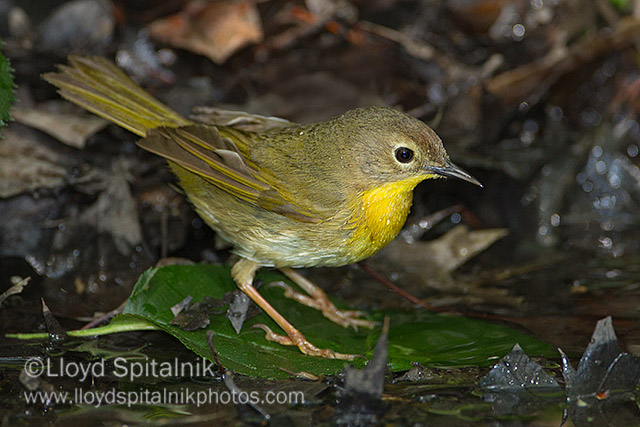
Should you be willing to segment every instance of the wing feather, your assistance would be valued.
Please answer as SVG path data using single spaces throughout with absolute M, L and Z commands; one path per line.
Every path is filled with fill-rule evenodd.
M 137 142 L 140 147 L 170 160 L 239 198 L 250 203 L 301 222 L 316 223 L 321 221 L 318 215 L 310 210 L 301 208 L 285 198 L 282 193 L 271 186 L 262 178 L 258 170 L 248 164 L 245 158 L 230 138 L 222 138 L 215 126 L 193 125 L 176 128 L 159 127 L 148 131 L 146 137 Z

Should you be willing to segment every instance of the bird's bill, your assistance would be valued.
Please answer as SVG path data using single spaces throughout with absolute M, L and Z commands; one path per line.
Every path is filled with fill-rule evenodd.
M 447 160 L 445 166 L 429 166 L 424 169 L 430 173 L 449 178 L 455 178 L 463 180 L 481 187 L 484 186 L 475 178 L 458 166 Z

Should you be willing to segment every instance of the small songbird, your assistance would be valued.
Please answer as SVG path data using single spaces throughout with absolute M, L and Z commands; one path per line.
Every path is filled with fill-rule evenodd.
M 187 197 L 203 220 L 232 246 L 240 259 L 232 266 L 232 276 L 238 286 L 282 328 L 286 335 L 278 335 L 262 324 L 267 339 L 298 347 L 304 354 L 351 360 L 354 356 L 316 347 L 267 302 L 252 285 L 255 273 L 261 267 L 276 267 L 305 291 L 307 295 L 287 289 L 287 296 L 321 311 L 329 319 L 345 327 L 373 327 L 373 323 L 362 318 L 359 312 L 338 310 L 322 290 L 294 270 L 299 267 L 340 266 L 357 262 L 374 254 L 390 242 L 401 230 L 411 207 L 414 187 L 426 178 L 455 177 L 480 185 L 477 180 L 452 163 L 436 133 L 422 121 L 390 108 L 376 107 L 354 109 L 328 121 L 303 125 L 280 119 L 220 110 L 190 120 L 173 111 L 147 93 L 111 62 L 101 57 L 69 56 L 69 66 L 60 66 L 59 71 L 45 74 L 44 79 L 56 86 L 64 98 L 142 137 L 137 145 L 165 158 Z

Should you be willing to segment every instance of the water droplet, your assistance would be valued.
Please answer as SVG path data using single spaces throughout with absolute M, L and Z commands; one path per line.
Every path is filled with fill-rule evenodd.
M 596 146 L 593 147 L 591 152 L 594 157 L 598 158 L 602 155 L 603 151 L 601 147 L 596 145 Z
M 601 122 L 601 116 L 599 112 L 596 110 L 591 108 L 583 111 L 580 115 L 582 121 L 585 125 L 596 126 Z
M 606 164 L 604 161 L 600 160 L 596 162 L 595 167 L 596 171 L 600 174 L 604 174 L 606 172 L 607 168 Z
M 524 131 L 520 133 L 520 141 L 524 144 L 522 145 L 528 146 L 532 144 L 535 139 L 535 134 L 532 132 L 528 131 Z
M 610 184 L 612 188 L 617 189 L 620 187 L 621 182 L 620 177 L 616 174 L 611 174 L 608 179 L 609 183 Z
M 532 9 L 539 10 L 543 8 L 544 4 L 543 5 L 543 0 L 531 0 L 530 4 Z
M 613 220 L 609 219 L 600 224 L 602 230 L 605 231 L 612 231 L 614 228 L 615 224 Z
M 622 272 L 618 269 L 613 269 L 615 270 L 610 270 L 605 273 L 605 276 L 610 279 L 616 278 L 616 277 L 620 276 Z
M 558 214 L 552 214 L 550 218 L 550 224 L 554 227 L 558 227 L 560 224 L 560 215 Z
M 457 224 L 461 222 L 461 218 L 462 219 L 460 214 L 456 212 L 451 215 L 451 222 L 455 224 Z
M 600 243 L 602 247 L 607 249 L 612 247 L 613 243 L 612 239 L 609 237 L 601 237 L 599 240 Z
M 437 105 L 441 105 L 445 100 L 445 96 L 443 88 L 440 84 L 434 84 L 429 88 L 428 93 L 429 100 L 434 104 Z
M 520 24 L 517 24 L 512 27 L 512 31 L 513 39 L 517 41 L 518 41 L 522 40 L 525 34 L 525 29 L 524 25 Z
M 535 133 L 538 131 L 539 127 L 537 121 L 531 119 L 527 119 L 523 125 L 523 129 L 530 132 Z
M 630 157 L 634 157 L 638 156 L 639 152 L 639 149 L 637 145 L 636 144 L 632 144 L 627 147 L 627 153 Z
M 553 106 L 549 111 L 549 116 L 550 116 L 552 120 L 559 121 L 563 118 L 563 109 L 557 106 Z

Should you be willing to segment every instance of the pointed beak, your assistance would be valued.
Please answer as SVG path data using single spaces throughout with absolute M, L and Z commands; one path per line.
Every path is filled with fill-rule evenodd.
M 458 166 L 454 164 L 447 159 L 444 167 L 436 166 L 429 166 L 424 169 L 430 173 L 431 173 L 449 178 L 458 178 L 481 187 L 484 186 L 475 178 Z

